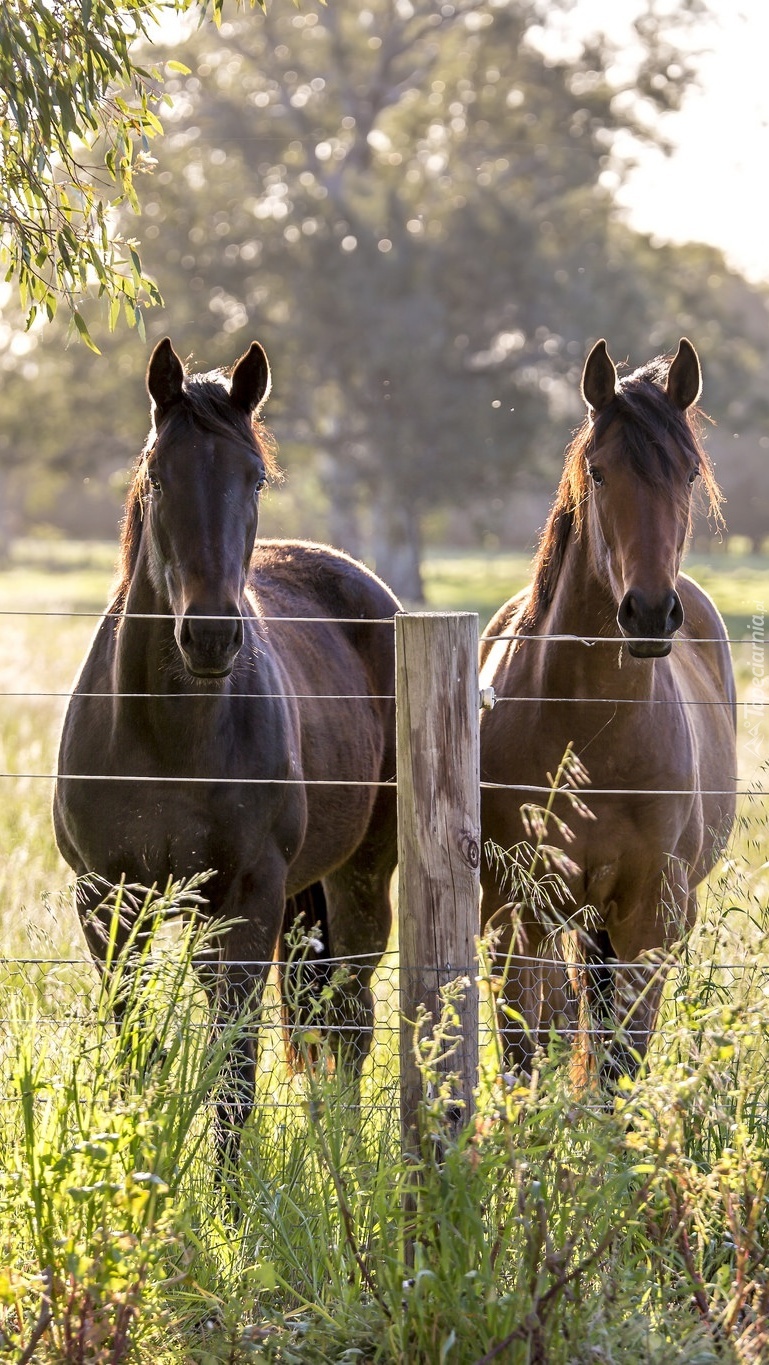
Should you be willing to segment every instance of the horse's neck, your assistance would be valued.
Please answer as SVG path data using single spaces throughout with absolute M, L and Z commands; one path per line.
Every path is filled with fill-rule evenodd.
M 535 646 L 540 652 L 538 664 L 543 693 L 600 697 L 606 695 L 627 696 L 640 700 L 653 694 L 654 670 L 651 664 L 638 668 L 620 643 L 600 643 L 600 637 L 615 642 L 620 633 L 616 617 L 617 607 L 609 585 L 597 569 L 585 534 L 579 539 L 572 533 L 549 606 L 540 624 L 538 634 L 577 637 L 579 644 L 554 640 Z M 581 643 L 598 636 L 598 644 Z
M 194 707 L 199 708 L 201 724 L 210 726 L 217 710 L 216 702 L 222 700 L 222 715 L 229 714 L 225 698 L 229 690 L 226 686 L 199 687 L 185 672 L 174 634 L 175 621 L 166 599 L 157 591 L 140 555 L 128 589 L 116 634 L 111 667 L 111 682 L 117 705 L 127 698 L 135 715 L 137 697 L 157 711 L 156 702 L 169 698 L 167 717 L 184 716 L 184 725 L 189 726 Z M 259 601 L 251 590 L 245 594 L 242 605 L 246 638 L 241 654 L 248 660 L 248 690 L 274 692 L 276 687 L 274 651 L 269 648 L 263 631 Z M 182 694 L 188 699 L 182 709 L 170 702 Z
M 586 532 L 579 539 L 572 530 L 547 612 L 547 633 L 577 634 L 582 636 L 617 635 L 616 606 L 610 588 L 595 567 Z
M 167 605 L 155 590 L 140 559 L 126 594 L 122 618 L 117 631 L 114 665 L 115 694 L 119 700 L 127 694 L 179 692 L 179 667 L 176 663 L 173 635 L 174 621 Z
M 202 763 L 208 766 L 211 753 L 217 752 L 228 715 L 227 688 L 223 685 L 215 690 L 199 690 L 185 672 L 174 636 L 174 619 L 167 604 L 154 588 L 148 577 L 138 565 L 126 597 L 123 616 L 118 629 L 113 664 L 114 721 L 116 734 L 135 735 L 158 756 L 169 755 L 173 766 L 194 771 Z

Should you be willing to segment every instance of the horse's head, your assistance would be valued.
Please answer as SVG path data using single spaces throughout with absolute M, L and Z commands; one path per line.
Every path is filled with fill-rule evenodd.
M 148 534 L 150 572 L 157 591 L 166 598 L 175 618 L 175 638 L 187 671 L 197 678 L 222 678 L 228 676 L 243 642 L 243 595 L 257 527 L 259 493 L 265 484 L 270 461 L 255 432 L 254 415 L 270 390 L 270 371 L 264 350 L 255 341 L 234 367 L 229 384 L 221 374 L 187 377 L 169 339 L 164 339 L 154 348 L 147 371 L 147 388 L 152 401 L 154 424 L 142 470 L 145 529 Z
M 584 487 L 580 516 L 587 529 L 597 571 L 607 577 L 617 604 L 617 622 L 633 657 L 658 658 L 671 652 L 672 639 L 683 623 L 684 613 L 676 585 L 691 520 L 691 496 L 705 459 L 688 414 L 701 393 L 700 364 L 694 347 L 684 337 L 671 364 L 655 362 L 619 381 L 604 340 L 597 342 L 587 359 L 582 379 L 582 395 L 588 407 L 589 422 L 582 454 L 582 469 L 573 471 Z

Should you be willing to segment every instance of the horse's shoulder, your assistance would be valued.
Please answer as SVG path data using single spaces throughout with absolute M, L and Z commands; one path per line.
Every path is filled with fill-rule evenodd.
M 290 596 L 314 602 L 329 615 L 357 617 L 391 616 L 400 609 L 400 603 L 384 582 L 372 571 L 343 551 L 321 543 L 298 540 L 263 540 L 257 542 L 251 566 L 251 583 L 258 594 L 271 592 L 277 589 Z
M 683 632 L 688 638 L 727 641 L 726 626 L 714 600 L 700 584 L 690 575 L 682 573 L 678 578 L 677 587 L 685 612 Z
M 734 703 L 735 691 L 733 668 L 726 626 L 716 604 L 707 592 L 690 575 L 680 574 L 677 585 L 684 611 L 684 622 L 681 633 L 688 641 L 697 642 L 693 657 L 681 660 L 691 673 L 690 684 L 694 686 L 707 685 L 706 680 L 709 676 L 715 689 L 726 696 Z
M 494 648 L 495 640 L 501 635 L 515 633 L 518 620 L 531 592 L 531 585 L 528 585 L 503 604 L 492 617 L 484 630 L 481 642 L 480 656 L 482 664 Z
M 86 654 L 81 664 L 73 689 L 75 693 L 86 690 L 103 691 L 111 691 L 111 671 L 114 663 L 119 625 L 124 604 L 122 596 L 112 598 L 103 616 L 96 627 Z

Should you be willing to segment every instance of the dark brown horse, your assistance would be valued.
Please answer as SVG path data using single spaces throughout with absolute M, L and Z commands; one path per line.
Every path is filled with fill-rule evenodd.
M 539 801 L 570 743 L 590 776 L 585 795 L 595 819 L 581 819 L 562 796 L 554 810 L 573 830 L 575 841 L 569 845 L 551 821 L 546 838 L 577 866 L 566 878 L 571 898 L 559 912 L 582 930 L 585 976 L 594 1027 L 607 1030 L 627 1014 L 633 1053 L 643 1056 L 657 1012 L 663 973 L 611 967 L 674 944 L 693 927 L 697 887 L 719 857 L 733 821 L 736 766 L 734 680 L 724 624 L 712 600 L 680 567 L 690 527 L 693 488 L 699 481 L 716 513 L 720 499 L 710 463 L 698 439 L 695 405 L 701 389 L 699 361 L 692 344 L 683 338 L 672 362 L 657 360 L 619 380 L 603 340 L 594 347 L 585 365 L 581 389 L 589 414 L 568 450 L 558 492 L 536 554 L 532 585 L 503 606 L 488 627 L 482 649 L 481 686 L 493 686 L 500 701 L 481 720 L 482 781 L 493 785 L 482 790 L 483 838 L 506 851 L 525 842 L 520 806 Z M 501 1017 L 509 1061 L 527 1067 L 538 1039 L 546 1039 L 561 1010 L 574 1014 L 565 975 L 535 960 L 552 956 L 546 939 L 555 922 L 528 902 L 517 906 L 520 922 L 514 939 L 506 892 L 491 861 L 483 869 L 483 920 L 508 923 L 503 945 L 511 957 Z M 635 1062 L 618 1041 L 604 1062 L 607 1075 Z
M 332 1019 L 344 1060 L 357 1076 L 372 1038 L 372 967 L 386 946 L 391 919 L 389 884 L 396 860 L 395 789 L 380 785 L 395 778 L 393 616 L 399 605 L 382 581 L 344 554 L 314 543 L 271 541 L 255 544 L 260 493 L 274 467 L 269 440 L 256 415 L 271 386 L 267 358 L 256 342 L 237 363 L 229 380 L 221 373 L 188 376 L 167 338 L 153 352 L 146 375 L 154 422 L 127 499 L 118 588 L 94 639 L 71 698 L 62 736 L 53 814 L 59 849 L 78 875 L 78 902 L 86 938 L 97 965 L 104 961 L 100 879 L 150 886 L 213 868 L 206 892 L 212 918 L 236 922 L 224 939 L 219 990 L 222 1011 L 232 1014 L 257 997 L 283 928 L 287 901 L 301 894 L 326 913 L 328 955 L 349 958 L 370 954 L 351 976 Z M 255 1050 L 248 1043 L 233 1061 L 233 1087 L 218 1110 L 233 1152 L 253 1102 Z

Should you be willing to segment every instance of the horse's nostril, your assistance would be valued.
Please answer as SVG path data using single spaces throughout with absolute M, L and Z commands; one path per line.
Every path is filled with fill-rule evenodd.
M 618 610 L 617 617 L 620 627 L 624 629 L 630 629 L 637 614 L 637 604 L 633 592 L 629 590 L 624 596 Z
M 244 625 L 239 612 L 231 610 L 208 613 L 190 606 L 184 614 L 178 626 L 177 640 L 189 668 L 195 673 L 223 675 L 228 674 L 244 641 Z
M 670 598 L 667 624 L 671 634 L 674 633 L 680 629 L 684 620 L 684 613 L 682 604 L 680 598 L 676 592 L 672 592 Z
M 621 630 L 628 636 L 638 640 L 646 638 L 660 641 L 669 640 L 681 627 L 684 617 L 683 608 L 678 594 L 673 590 L 662 596 L 648 599 L 637 590 L 628 590 L 624 596 L 617 612 L 617 620 Z

